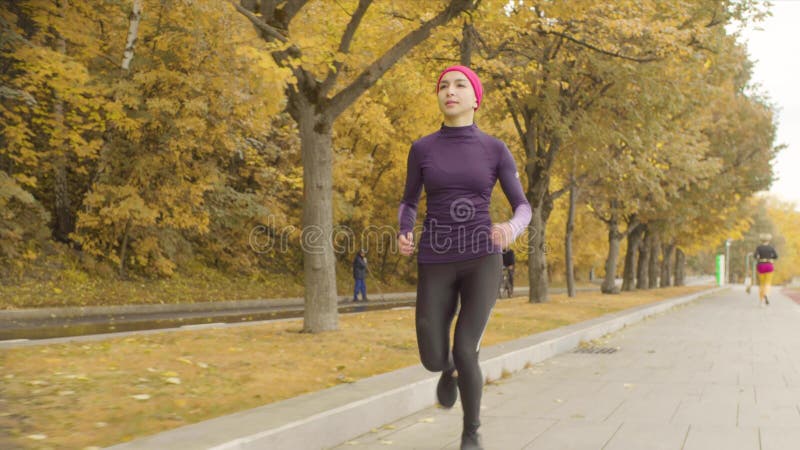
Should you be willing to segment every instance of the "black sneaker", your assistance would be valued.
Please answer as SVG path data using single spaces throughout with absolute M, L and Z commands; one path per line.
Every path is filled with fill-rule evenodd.
M 436 393 L 438 402 L 443 408 L 450 408 L 454 406 L 457 396 L 457 379 L 453 376 L 454 370 L 446 370 L 441 373 L 440 379 L 437 385 Z
M 460 450 L 483 450 L 480 434 L 476 431 L 464 431 L 462 434 Z

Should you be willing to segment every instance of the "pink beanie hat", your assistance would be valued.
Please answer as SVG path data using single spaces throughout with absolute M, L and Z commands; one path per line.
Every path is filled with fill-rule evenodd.
M 437 94 L 439 90 L 439 85 L 443 76 L 448 72 L 457 71 L 463 73 L 471 84 L 475 93 L 477 104 L 476 110 L 480 106 L 483 94 L 483 90 L 481 82 L 477 74 L 467 67 L 459 65 L 454 65 L 443 70 L 439 76 L 437 82 Z

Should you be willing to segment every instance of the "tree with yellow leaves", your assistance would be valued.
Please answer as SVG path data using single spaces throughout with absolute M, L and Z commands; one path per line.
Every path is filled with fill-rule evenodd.
M 263 39 L 272 45 L 271 54 L 276 64 L 290 71 L 292 77 L 285 90 L 287 100 L 286 109 L 298 125 L 302 151 L 304 193 L 302 230 L 305 294 L 304 330 L 312 333 L 338 329 L 335 259 L 332 239 L 333 235 L 333 162 L 332 141 L 334 121 L 345 111 L 406 53 L 428 37 L 433 29 L 446 23 L 464 11 L 474 8 L 474 0 L 453 0 L 434 2 L 405 2 L 400 9 L 392 3 L 374 2 L 370 0 L 347 2 L 295 0 L 244 0 L 233 4 L 259 31 Z M 374 39 L 378 33 L 398 39 Z
M 484 43 L 483 57 L 496 89 L 503 94 L 506 106 L 526 154 L 527 195 L 533 211 L 533 218 L 529 227 L 529 271 L 531 286 L 529 297 L 530 302 L 542 302 L 547 300 L 546 224 L 553 209 L 554 201 L 567 191 L 566 186 L 554 189 L 550 185 L 562 151 L 584 119 L 617 82 L 614 77 L 619 69 L 635 64 L 655 61 L 675 45 L 675 41 L 689 35 L 694 24 L 688 19 L 686 30 L 678 30 L 676 26 L 690 17 L 688 12 L 661 11 L 654 2 L 613 2 L 546 2 L 493 4 L 496 17 L 506 23 L 505 27 L 477 27 Z
M 90 22 L 93 14 L 85 3 L 75 5 L 64 0 L 15 2 L 0 10 L 3 37 L 2 44 L 0 83 L 6 93 L 0 108 L 2 131 L 0 139 L 0 167 L 27 189 L 52 212 L 54 239 L 68 243 L 75 228 L 77 210 L 99 153 L 108 117 L 118 114 L 119 110 L 93 82 L 85 61 L 94 57 L 90 43 L 97 35 L 83 31 L 92 29 Z
M 275 144 L 291 141 L 289 128 L 282 126 L 277 115 L 282 97 L 266 95 L 283 89 L 287 74 L 278 69 L 244 18 L 230 8 L 220 9 L 214 2 L 182 2 L 143 0 L 120 4 L 29 0 L 3 10 L 4 30 L 11 37 L 4 41 L 2 83 L 11 98 L 2 105 L 3 132 L 0 166 L 53 214 L 53 236 L 117 266 L 123 277 L 129 265 L 141 273 L 162 276 L 172 274 L 178 263 L 190 257 L 206 256 L 212 263 L 244 270 L 260 261 L 247 245 L 249 229 L 271 217 L 285 218 L 284 196 L 291 196 L 293 179 L 280 169 L 292 163 L 290 145 L 277 156 Z

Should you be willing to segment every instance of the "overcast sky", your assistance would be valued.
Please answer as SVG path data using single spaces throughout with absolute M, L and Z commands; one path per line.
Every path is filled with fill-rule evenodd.
M 777 142 L 785 144 L 786 148 L 779 154 L 775 162 L 775 171 L 777 178 L 770 190 L 771 194 L 796 204 L 796 209 L 800 209 L 800 85 L 800 6 L 800 0 L 772 0 L 772 16 L 757 25 L 744 31 L 742 37 L 746 42 L 751 59 L 755 62 L 753 81 L 761 85 L 761 90 L 766 93 L 778 109 L 778 125 Z

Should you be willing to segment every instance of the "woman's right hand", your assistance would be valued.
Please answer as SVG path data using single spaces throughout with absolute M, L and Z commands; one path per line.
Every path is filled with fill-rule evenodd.
M 407 232 L 405 235 L 401 234 L 398 237 L 398 246 L 400 254 L 405 256 L 409 256 L 413 253 L 414 249 L 413 235 L 412 232 Z

